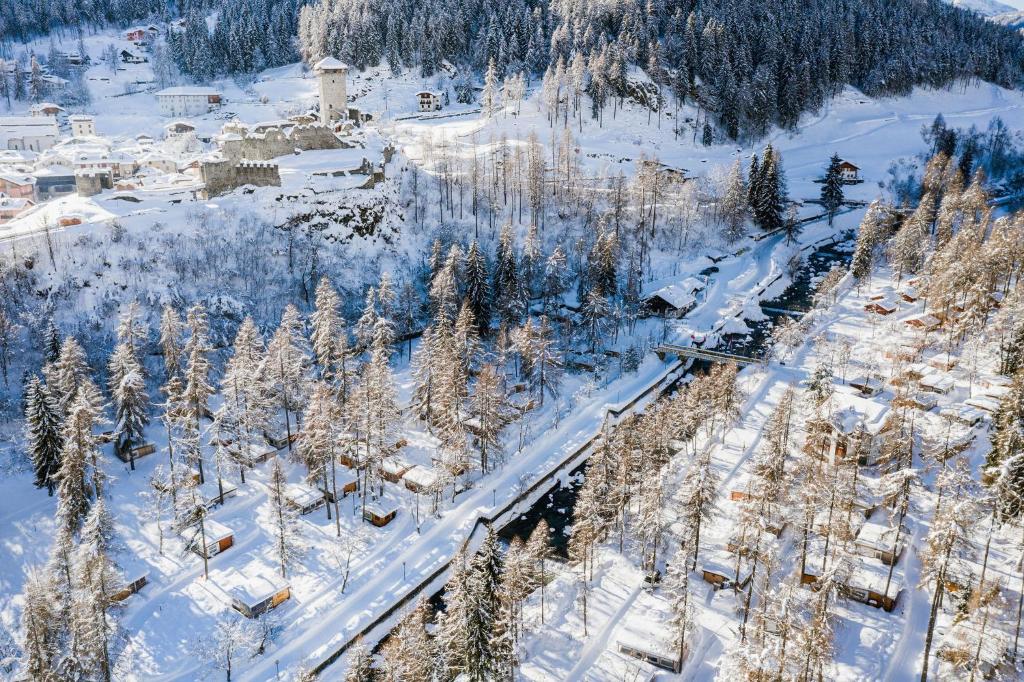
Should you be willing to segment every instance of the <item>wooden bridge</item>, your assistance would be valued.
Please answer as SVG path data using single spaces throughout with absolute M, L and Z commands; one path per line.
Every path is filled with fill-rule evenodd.
M 662 360 L 668 355 L 674 355 L 681 358 L 687 357 L 711 362 L 726 363 L 734 363 L 740 365 L 756 364 L 763 361 L 759 358 L 734 354 L 722 351 L 691 346 L 682 346 L 671 344 L 662 344 L 653 350 Z

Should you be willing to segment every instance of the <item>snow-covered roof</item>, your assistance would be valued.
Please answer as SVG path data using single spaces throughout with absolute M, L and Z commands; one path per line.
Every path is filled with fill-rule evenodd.
M 215 88 L 198 86 L 177 86 L 164 89 L 155 93 L 157 97 L 166 96 L 218 96 L 222 93 Z
M 261 603 L 291 586 L 287 581 L 268 571 L 261 571 L 247 574 L 235 568 L 231 568 L 211 574 L 212 580 L 227 593 L 247 606 L 251 607 Z
M 655 298 L 660 298 L 676 309 L 682 309 L 694 304 L 695 298 L 692 293 L 679 285 L 673 284 L 657 290 L 648 296 L 647 300 Z
M 23 209 L 35 204 L 30 199 L 17 197 L 8 197 L 0 194 L 0 208 L 5 209 Z
M 405 459 L 395 456 L 383 458 L 381 465 L 382 471 L 388 474 L 396 476 L 400 475 L 411 468 L 413 465 Z
M 310 486 L 300 483 L 294 483 L 287 486 L 285 490 L 285 494 L 287 499 L 300 506 L 316 503 L 318 499 L 322 498 L 322 493 Z
M 75 114 L 68 117 L 68 121 L 73 122 L 84 122 L 93 121 L 94 119 L 93 115 L 81 114 Z
M 24 185 L 35 184 L 35 178 L 31 175 L 19 173 L 0 173 L 0 180 L 12 184 Z
M 440 97 L 440 93 L 433 91 L 429 91 L 423 90 L 425 91 L 420 91 L 415 94 L 419 97 L 427 96 L 436 97 Z
M 366 511 L 378 517 L 382 518 L 392 514 L 397 513 L 398 509 L 397 505 L 391 502 L 385 501 L 379 501 L 368 503 L 365 506 Z
M 993 413 L 997 412 L 1000 407 L 1000 402 L 994 398 L 983 396 L 976 396 L 965 400 L 966 405 L 977 408 L 986 412 Z
M 876 513 L 864 523 L 856 537 L 855 543 L 864 547 L 888 552 L 894 549 L 897 533 L 897 528 L 891 524 L 887 514 Z M 906 538 L 906 531 L 904 528 L 899 534 L 902 540 Z
M 226 526 L 208 517 L 203 521 L 203 529 L 205 533 L 207 542 L 218 542 L 229 537 L 233 536 L 233 531 Z
M 931 389 L 938 392 L 945 393 L 953 389 L 955 385 L 955 381 L 952 378 L 939 373 L 931 373 L 923 376 L 919 379 L 920 386 Z
M 834 405 L 833 422 L 843 433 L 853 433 L 857 428 L 861 424 L 867 432 L 874 435 L 880 432 L 890 409 L 889 405 L 839 390 L 833 394 L 831 399 Z
M 74 175 L 74 171 L 70 168 L 66 166 L 58 164 L 37 168 L 33 173 L 34 177 L 59 176 L 69 176 Z
M 665 600 L 657 599 L 647 591 L 641 591 L 627 612 L 619 622 L 614 634 L 617 645 L 624 646 L 636 651 L 651 653 L 669 660 L 678 660 L 679 650 L 667 636 L 673 629 L 668 625 L 670 617 Z
M 316 71 L 348 70 L 349 67 L 344 63 L 333 57 L 325 57 L 316 63 L 312 68 Z
M 34 131 L 38 131 L 44 128 L 51 129 L 55 134 L 57 131 L 57 121 L 55 117 L 51 116 L 11 116 L 7 117 L 0 117 L 0 130 L 13 130 L 30 129 Z
M 437 471 L 428 466 L 415 465 L 404 474 L 403 478 L 410 483 L 421 488 L 425 489 L 434 485 L 438 478 Z

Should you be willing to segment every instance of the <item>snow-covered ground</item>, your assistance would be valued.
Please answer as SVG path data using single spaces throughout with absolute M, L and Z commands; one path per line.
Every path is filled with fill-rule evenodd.
M 427 164 L 424 148 L 447 140 L 463 157 L 482 152 L 501 139 L 523 145 L 532 130 L 550 153 L 552 130 L 535 91 L 514 114 L 509 106 L 487 121 L 471 106 L 453 104 L 437 114 L 419 115 L 414 96 L 417 89 L 445 87 L 446 81 L 375 69 L 351 75 L 353 105 L 377 115 L 378 122 L 353 134 L 353 149 L 308 152 L 280 159 L 283 186 L 200 201 L 194 194 L 197 184 L 148 191 L 59 198 L 0 228 L 9 254 L 56 251 L 56 258 L 40 260 L 41 280 L 57 286 L 69 277 L 89 283 L 68 294 L 74 314 L 112 322 L 117 300 L 161 301 L 199 286 L 168 270 L 134 270 L 125 263 L 154 243 L 170 249 L 209 238 L 208 227 L 249 212 L 279 224 L 333 192 L 341 205 L 380 200 L 395 208 L 400 179 L 371 190 L 355 190 L 350 178 L 314 178 L 315 171 L 356 168 L 364 157 L 377 162 L 386 143 L 396 145 L 400 153 L 386 171 L 397 179 L 406 163 Z M 506 436 L 510 461 L 443 506 L 437 518 L 423 511 L 428 502 L 397 485 L 387 487 L 387 499 L 400 507 L 396 521 L 379 530 L 360 521 L 354 497 L 341 503 L 343 543 L 321 509 L 301 519 L 309 548 L 300 568 L 289 577 L 292 598 L 271 615 L 280 628 L 264 655 L 238 665 L 240 679 L 266 680 L 318 662 L 448 561 L 470 533 L 477 519 L 510 501 L 526 485 L 558 467 L 599 429 L 609 409 L 622 405 L 670 372 L 670 366 L 649 353 L 634 374 L 608 374 L 598 387 L 576 374 L 567 380 L 560 398 L 529 417 L 521 450 L 518 429 Z M 232 568 L 251 573 L 275 572 L 266 512 L 268 464 L 259 465 L 213 517 L 234 531 L 234 546 L 211 560 L 211 579 L 204 579 L 201 560 L 170 535 L 159 552 L 156 523 L 141 496 L 156 465 L 166 462 L 163 436 L 155 425 L 148 434 L 159 449 L 132 472 L 105 451 L 105 467 L 111 478 L 111 506 L 127 547 L 126 566 L 149 571 L 149 584 L 127 600 L 119 617 L 130 647 L 118 679 L 197 679 L 211 672 L 208 662 L 195 657 L 197 641 L 208 638 L 218 618 L 233 612 L 218 576 Z M 864 201 L 876 198 L 891 160 L 923 151 L 919 130 L 941 112 L 952 126 L 983 128 L 997 114 L 1014 130 L 1024 129 L 1024 94 L 983 84 L 938 91 L 918 90 L 909 98 L 877 100 L 847 88 L 819 114 L 805 117 L 798 133 L 775 132 L 769 139 L 781 152 L 792 198 L 816 199 L 827 158 L 835 153 L 859 165 L 864 182 L 847 188 L 847 198 Z M 681 322 L 640 324 L 637 337 L 678 342 L 735 329 L 737 316 L 758 319 L 757 299 L 773 297 L 790 281 L 785 266 L 797 250 L 858 225 L 861 209 L 838 216 L 833 226 L 815 221 L 790 245 L 780 235 L 739 244 L 735 254 L 660 255 L 645 289 L 695 276 L 720 257 L 698 307 Z M 601 552 L 589 637 L 580 637 L 571 582 L 554 583 L 551 620 L 529 643 L 521 672 L 526 679 L 624 679 L 639 666 L 614 650 L 618 627 L 634 610 L 651 608 L 639 570 L 608 549 Z M 593 177 L 632 176 L 642 154 L 697 177 L 717 174 L 736 159 L 747 161 L 764 143 L 696 145 L 688 131 L 677 137 L 667 111 L 661 118 L 628 103 L 600 127 L 588 119 L 572 132 L 583 169 Z M 893 615 L 856 605 L 843 606 L 837 677 L 841 679 L 906 679 L 922 649 L 920 620 L 927 617 L 927 601 L 911 590 L 917 570 L 912 552 L 902 562 L 908 596 Z M 25 567 L 45 562 L 53 530 L 54 500 L 32 486 L 27 472 L 0 480 L 0 545 L 6 558 L 0 576 L 0 620 L 8 631 L 16 631 Z M 94 66 L 86 73 L 99 135 L 126 140 L 143 132 L 159 139 L 168 120 L 158 116 L 148 65 Z M 315 98 L 315 81 L 302 65 L 291 65 L 262 73 L 249 85 L 218 81 L 226 102 L 220 110 L 191 120 L 200 135 L 215 135 L 227 120 L 255 123 L 304 112 Z M 742 477 L 764 421 L 786 386 L 801 381 L 815 351 L 806 347 L 789 366 L 747 370 L 742 379 L 749 399 L 743 419 L 713 449 L 713 461 L 724 477 L 723 489 Z M 425 258 L 425 236 L 412 229 L 390 241 L 357 237 L 337 248 L 330 265 L 333 280 L 357 295 L 382 272 L 400 272 Z M 699 594 L 703 621 L 685 677 L 709 680 L 736 633 L 733 595 L 706 590 Z M 846 293 L 821 329 L 860 339 L 868 353 L 862 309 L 868 291 Z M 404 420 L 409 459 L 426 464 L 437 442 L 417 421 Z M 406 356 L 394 363 L 401 397 L 407 399 L 413 382 Z M 283 239 L 268 237 L 266 260 L 287 261 Z M 115 39 L 103 34 L 85 38 L 88 50 L 96 53 Z M 350 549 L 354 558 L 344 592 L 339 564 Z M 82 217 L 81 225 L 45 230 L 69 213 Z M 116 220 L 128 237 L 114 243 L 109 230 Z M 723 541 L 728 528 L 721 526 L 708 541 Z M 141 81 L 137 92 L 126 93 L 126 83 Z M 817 207 L 806 205 L 801 215 L 812 216 Z M 470 219 L 457 226 L 468 234 Z M 403 224 L 394 214 L 387 225 Z

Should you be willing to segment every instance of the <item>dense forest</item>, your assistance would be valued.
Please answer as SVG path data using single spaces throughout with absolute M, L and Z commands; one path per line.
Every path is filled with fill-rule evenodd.
M 0 0 L 0 47 L 14 39 L 21 41 L 51 32 L 60 33 L 67 31 L 78 33 L 109 24 L 120 24 L 166 13 L 167 4 L 153 0 L 74 0 L 67 2 L 55 0 Z
M 694 103 L 711 113 L 728 137 L 763 133 L 771 123 L 792 129 L 802 112 L 815 110 L 846 83 L 873 95 L 903 95 L 915 85 L 941 87 L 958 78 L 980 79 L 1011 87 L 1020 84 L 1024 42 L 1017 33 L 936 0 L 868 0 L 852 3 L 835 0 L 750 0 L 598 3 L 585 0 L 558 0 L 550 2 L 475 0 L 471 2 L 429 1 L 324 0 L 302 8 L 299 21 L 300 50 L 308 61 L 331 53 L 360 68 L 381 63 L 419 68 L 429 77 L 443 60 L 482 72 L 493 59 L 499 76 L 510 73 L 538 74 L 579 57 L 586 66 L 587 93 L 600 99 L 625 95 L 627 66 L 639 65 L 681 101 Z

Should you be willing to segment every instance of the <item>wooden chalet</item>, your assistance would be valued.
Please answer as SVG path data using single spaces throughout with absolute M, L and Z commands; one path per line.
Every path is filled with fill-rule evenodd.
M 229 595 L 231 607 L 248 618 L 257 618 L 288 600 L 291 596 L 289 583 L 275 574 L 264 572 L 251 574 L 235 569 L 220 572 L 211 578 Z
M 120 590 L 111 595 L 110 600 L 116 602 L 123 601 L 132 595 L 140 591 L 148 582 L 148 571 L 140 570 L 139 571 L 128 574 L 125 581 Z
M 949 394 L 955 387 L 955 382 L 952 378 L 940 373 L 929 373 L 919 379 L 918 382 L 919 387 L 924 391 L 937 394 Z
M 414 493 L 423 494 L 427 494 L 435 492 L 439 478 L 436 470 L 427 466 L 416 465 L 408 470 L 404 475 L 402 480 L 406 488 Z
M 620 620 L 614 632 L 616 650 L 622 654 L 676 674 L 680 673 L 686 656 L 686 651 L 680 649 L 669 635 L 671 629 L 668 624 L 671 616 L 666 611 L 662 603 L 657 600 L 647 591 L 641 591 L 632 606 Z
M 681 282 L 669 285 L 656 290 L 644 297 L 643 302 L 643 310 L 647 315 L 670 318 L 679 318 L 684 316 L 696 306 L 698 293 L 705 287 L 704 282 L 694 277 L 689 277 Z
M 191 540 L 190 549 L 197 554 L 209 558 L 217 555 L 229 549 L 233 544 L 233 530 L 210 518 L 206 518 L 201 527 L 194 527 L 195 538 Z
M 895 608 L 902 590 L 900 573 L 894 569 L 890 580 L 890 568 L 872 560 L 859 557 L 852 557 L 850 571 L 840 580 L 839 589 L 842 595 L 849 599 L 890 612 Z M 809 553 L 801 579 L 802 584 L 814 589 L 820 577 L 823 556 L 819 553 Z
M 885 429 L 890 408 L 884 404 L 852 394 L 838 391 L 832 396 L 832 415 L 809 421 L 809 432 L 805 448 L 811 454 L 822 457 L 833 465 L 847 457 L 849 452 L 867 451 L 868 460 L 872 457 L 877 438 Z M 863 464 L 871 463 L 866 460 Z
M 363 512 L 363 519 L 378 527 L 382 527 L 387 525 L 397 516 L 398 508 L 392 504 L 386 503 L 367 503 Z
M 151 443 L 145 443 L 131 448 L 130 453 L 128 448 L 118 447 L 113 448 L 115 455 L 123 462 L 128 462 L 134 459 L 136 460 L 156 452 L 156 445 Z
M 885 298 L 872 301 L 865 305 L 864 309 L 869 312 L 872 312 L 881 315 L 889 315 L 895 312 L 898 308 L 898 306 L 895 302 Z
M 839 174 L 844 183 L 857 183 L 861 182 L 859 174 L 860 168 L 854 164 L 846 160 L 841 160 L 839 167 Z
M 876 512 L 873 516 L 864 523 L 854 540 L 854 549 L 860 555 L 879 560 L 888 566 L 896 563 L 901 555 L 908 533 L 905 527 L 898 529 L 889 523 L 889 517 L 887 513 Z
M 399 483 L 403 477 L 414 465 L 400 457 L 392 456 L 384 459 L 381 464 L 381 476 L 386 480 L 392 483 Z
M 726 588 L 743 589 L 751 579 L 751 572 L 745 561 L 740 563 L 739 580 L 737 580 L 736 563 L 735 557 L 725 551 L 720 550 L 711 553 L 704 559 L 699 567 L 703 579 L 710 584 L 717 590 Z
M 914 329 L 926 331 L 932 331 L 941 327 L 942 321 L 939 317 L 929 314 L 921 314 L 907 319 L 905 322 L 906 325 Z
M 301 515 L 305 515 L 310 513 L 323 506 L 326 502 L 325 496 L 323 492 L 317 489 L 307 485 L 299 483 L 287 485 L 284 492 L 287 504 Z

